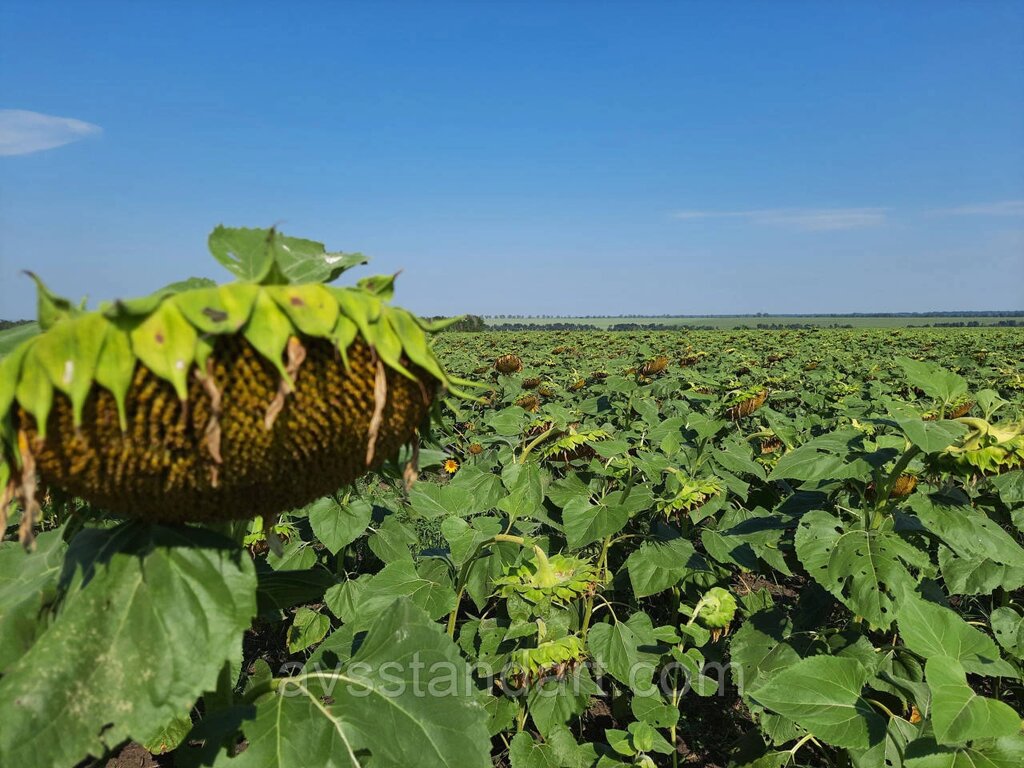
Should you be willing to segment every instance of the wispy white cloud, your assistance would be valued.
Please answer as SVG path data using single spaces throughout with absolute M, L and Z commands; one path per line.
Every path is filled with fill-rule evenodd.
M 929 215 L 944 216 L 1010 216 L 1015 217 L 1024 216 L 1024 200 L 1004 200 L 986 203 L 971 204 L 929 211 Z
M 798 209 L 762 209 L 735 211 L 685 210 L 674 212 L 673 218 L 684 220 L 694 220 L 724 218 L 742 219 L 758 224 L 782 227 L 803 231 L 828 231 L 874 227 L 885 223 L 887 216 L 887 208 L 844 208 L 822 209 Z
M 81 120 L 55 116 L 25 110 L 4 109 L 0 111 L 0 156 L 24 155 L 58 147 L 101 133 L 102 129 L 98 126 Z

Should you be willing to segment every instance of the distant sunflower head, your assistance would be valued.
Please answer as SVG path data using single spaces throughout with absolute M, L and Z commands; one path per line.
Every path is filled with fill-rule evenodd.
M 662 355 L 646 362 L 640 366 L 637 372 L 642 376 L 646 378 L 651 378 L 665 371 L 669 363 L 669 357 Z
M 446 459 L 443 464 L 443 469 L 447 474 L 452 475 L 458 471 L 459 467 L 459 463 L 454 459 Z
M 520 372 L 523 368 L 523 364 L 521 358 L 514 354 L 506 354 L 497 358 L 494 365 L 495 369 L 498 373 L 507 375 Z
M 529 395 L 520 398 L 515 401 L 515 405 L 521 407 L 527 411 L 535 414 L 539 409 L 541 404 L 540 398 L 535 395 Z

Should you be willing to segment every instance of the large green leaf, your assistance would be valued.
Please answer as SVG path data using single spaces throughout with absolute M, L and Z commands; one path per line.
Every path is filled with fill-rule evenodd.
M 918 361 L 902 356 L 896 360 L 906 373 L 907 379 L 912 385 L 922 390 L 931 397 L 947 402 L 967 392 L 968 387 L 967 383 L 963 377 L 947 370 L 938 364 L 928 361 Z
M 450 582 L 437 581 L 419 570 L 409 556 L 389 564 L 377 574 L 341 584 L 328 590 L 325 599 L 330 610 L 344 622 L 364 629 L 388 606 L 398 598 L 407 598 L 434 620 L 454 609 L 455 593 Z
M 947 656 L 937 656 L 927 660 L 925 668 L 926 680 L 932 693 L 931 713 L 936 740 L 941 744 L 955 744 L 980 739 L 989 739 L 1014 735 L 1020 731 L 1022 724 L 1021 717 L 1006 703 L 977 695 L 968 684 L 965 670 L 958 661 Z
M 544 495 L 539 466 L 533 463 L 512 463 L 503 468 L 501 480 L 509 494 L 498 502 L 497 508 L 505 512 L 512 518 L 532 518 L 546 520 L 547 514 L 543 507 Z
M 949 420 L 926 421 L 922 419 L 915 413 L 912 417 L 896 416 L 895 420 L 906 436 L 908 440 L 926 454 L 937 453 L 952 444 L 966 432 L 966 428 L 957 422 Z
M 512 768 L 588 768 L 594 764 L 596 753 L 592 744 L 578 745 L 572 733 L 566 726 L 555 726 L 546 735 L 542 743 L 535 742 L 529 734 L 524 732 L 517 733 L 512 739 L 509 746 L 509 757 Z
M 823 656 L 815 656 L 798 662 L 778 673 L 766 684 L 751 694 L 759 704 L 794 721 L 821 739 L 834 746 L 865 749 L 884 738 L 886 723 L 860 694 L 869 676 L 868 671 L 855 659 Z
M 1019 659 L 1024 659 L 1024 617 L 1017 611 L 1008 607 L 1001 607 L 992 612 L 990 621 L 994 635 L 1001 646 L 1009 653 Z
M 651 541 L 645 542 L 628 556 L 626 563 L 631 584 L 637 598 L 647 597 L 676 585 L 689 576 L 695 576 L 699 574 L 713 575 L 710 568 L 704 558 L 696 552 L 693 544 L 685 538 L 679 537 L 664 541 Z
M 216 765 L 243 768 L 299 768 L 312 765 L 334 768 L 421 766 L 425 768 L 485 768 L 490 765 L 487 717 L 457 648 L 425 612 L 407 600 L 398 600 L 379 612 L 355 655 L 345 663 L 309 666 L 296 676 L 276 681 L 275 689 L 257 698 L 255 716 L 241 726 L 249 746 L 236 759 L 222 755 Z
M 587 639 L 587 645 L 593 657 L 601 667 L 618 680 L 631 688 L 636 688 L 649 682 L 653 666 L 648 663 L 642 665 L 639 650 L 640 640 L 630 626 L 622 622 L 598 624 L 590 628 Z
M 846 476 L 844 468 L 848 454 L 858 446 L 863 438 L 863 434 L 853 429 L 842 429 L 816 438 L 782 456 L 770 474 L 768 479 L 773 480 L 784 478 L 809 481 Z
M 306 510 L 313 530 L 319 540 L 330 551 L 335 554 L 352 543 L 364 533 L 370 522 L 373 506 L 361 499 L 342 504 L 331 497 L 324 497 L 311 504 Z
M 962 557 L 975 558 L 986 558 L 1000 564 L 1017 568 L 1024 568 L 1024 549 L 1000 526 L 981 511 L 949 498 L 914 493 L 908 505 L 927 530 L 939 538 L 951 549 Z
M 224 662 L 239 651 L 242 635 L 256 611 L 254 568 L 246 552 L 200 529 L 159 527 L 133 523 L 106 531 L 84 531 L 74 540 L 69 558 L 79 556 L 81 565 L 53 623 L 0 682 L 0 751 L 6 764 L 72 766 L 90 754 L 97 757 L 127 738 L 145 739 L 193 705 L 200 694 L 214 687 Z
M 569 499 L 563 510 L 563 523 L 569 546 L 574 549 L 583 547 L 618 533 L 625 525 L 631 517 L 649 508 L 652 498 L 650 489 L 634 487 L 628 495 L 619 492 L 610 494 L 595 504 L 590 503 L 588 499 L 582 496 Z
M 389 514 L 383 521 L 376 531 L 368 540 L 368 545 L 373 553 L 386 563 L 408 559 L 412 550 L 418 543 L 416 534 L 411 526 L 399 519 L 397 514 Z
M 792 637 L 793 630 L 792 623 L 779 609 L 757 612 L 743 623 L 732 639 L 730 646 L 731 661 L 738 666 L 740 674 L 736 675 L 736 682 L 741 694 L 746 696 L 770 680 L 778 672 L 795 664 L 800 660 L 808 641 L 802 637 L 799 645 L 795 644 Z
M 55 601 L 66 546 L 62 538 L 63 529 L 43 533 L 36 538 L 36 551 L 29 553 L 16 542 L 0 543 L 0 673 L 4 672 L 23 654 L 28 651 L 38 635 L 46 626 L 46 609 Z
M 1024 503 L 1024 469 L 1011 472 L 1007 472 L 991 479 L 991 483 L 997 490 L 1003 503 L 1012 506 Z
M 474 511 L 474 499 L 472 491 L 468 488 L 450 485 L 439 485 L 427 482 L 418 482 L 409 493 L 409 501 L 414 512 L 425 519 L 451 516 L 466 517 Z
M 585 712 L 590 703 L 592 696 L 601 695 L 601 690 L 590 676 L 590 672 L 585 666 L 581 666 L 563 680 L 549 680 L 530 689 L 527 700 L 529 711 L 534 723 L 541 734 L 547 737 L 563 727 L 575 717 Z
M 271 241 L 273 229 L 227 228 L 221 225 L 215 228 L 208 238 L 208 247 L 216 259 L 237 277 L 245 281 L 260 282 L 269 274 L 274 265 Z
M 887 519 L 880 528 L 869 530 L 848 526 L 843 521 L 827 512 L 816 510 L 805 515 L 800 521 L 795 538 L 797 553 L 809 575 L 859 616 L 864 617 L 873 627 L 888 628 L 895 618 L 895 604 L 901 594 L 915 587 L 917 580 L 908 568 L 922 569 L 930 565 L 928 555 L 905 541 L 893 531 L 891 521 Z
M 288 632 L 287 641 L 288 651 L 293 654 L 304 650 L 324 639 L 331 626 L 330 617 L 304 606 L 298 609 Z
M 988 742 L 982 742 L 963 747 L 951 747 L 939 745 L 933 738 L 921 738 L 910 743 L 905 751 L 903 764 L 905 768 L 1020 768 L 1024 763 L 1024 735 L 1001 738 Z
M 907 594 L 902 601 L 897 612 L 897 621 L 900 634 L 908 649 L 927 659 L 937 656 L 946 656 L 958 661 L 966 672 L 983 675 L 1017 677 L 1015 669 L 1002 659 L 995 642 L 987 635 L 970 625 L 952 610 Z
M 468 559 L 474 555 L 482 544 L 501 532 L 503 527 L 500 519 L 489 517 L 477 517 L 471 525 L 463 519 L 456 517 L 449 517 L 442 521 L 440 528 L 442 534 L 449 544 L 452 561 L 458 566 L 462 566 Z
M 952 595 L 989 595 L 999 587 L 1012 592 L 1024 585 L 1024 567 L 1014 567 L 977 555 L 959 555 L 945 545 L 939 545 L 938 556 L 941 573 L 947 592 Z

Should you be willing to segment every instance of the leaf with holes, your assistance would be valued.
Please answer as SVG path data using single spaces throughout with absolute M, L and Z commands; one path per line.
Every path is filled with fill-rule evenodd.
M 887 629 L 895 619 L 895 605 L 900 595 L 916 586 L 917 579 L 910 569 L 919 571 L 930 566 L 928 555 L 902 539 L 893 529 L 891 520 L 887 520 L 878 529 L 866 530 L 850 526 L 827 512 L 816 510 L 805 515 L 800 521 L 795 538 L 797 553 L 809 575 L 857 615 L 865 618 L 873 627 Z

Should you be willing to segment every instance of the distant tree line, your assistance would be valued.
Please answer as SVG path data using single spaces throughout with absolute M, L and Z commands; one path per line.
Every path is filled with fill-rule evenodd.
M 492 331 L 574 331 L 580 330 L 597 331 L 602 329 L 594 325 L 590 324 L 559 322 L 553 322 L 551 323 L 510 323 L 492 324 L 487 326 L 485 330 Z
M 742 323 L 732 326 L 700 324 L 628 323 L 615 323 L 603 328 L 592 324 L 568 322 L 533 323 L 515 323 L 505 322 L 459 330 L 512 331 L 612 331 L 616 332 L 659 331 L 766 330 L 797 330 L 852 329 L 859 326 L 848 323 L 816 323 L 784 322 L 748 324 Z M 992 322 L 966 321 L 957 321 L 916 324 L 908 327 L 924 328 L 933 327 L 1024 327 L 1024 320 L 1005 319 Z M 836 315 L 835 317 L 851 317 L 848 315 Z M 894 317 L 891 315 L 880 315 L 877 317 Z
M 468 332 L 477 332 L 489 329 L 481 316 L 467 314 L 462 316 L 454 323 L 443 329 L 447 331 Z M 429 321 L 440 321 L 450 319 L 446 316 L 433 316 L 435 317 L 424 318 Z
M 937 322 L 923 327 L 1020 327 L 1024 327 L 1024 321 L 1011 319 L 999 320 L 1001 321 L 982 323 L 977 321 L 957 322 Z
M 0 331 L 6 330 L 12 328 L 33 322 L 29 320 L 0 320 Z
M 599 318 L 653 318 L 668 319 L 775 318 L 805 317 L 838 318 L 966 318 L 979 317 L 1024 318 L 1024 310 L 968 310 L 962 311 L 895 312 L 844 312 L 822 313 L 814 312 L 778 313 L 700 314 L 656 314 L 644 313 L 609 315 L 583 315 L 561 316 L 573 320 L 583 320 Z M 484 316 L 489 319 L 498 320 L 541 319 L 552 317 L 552 315 L 536 314 L 499 314 Z

